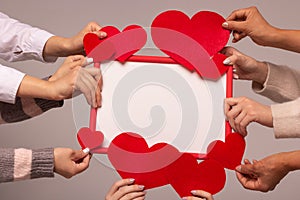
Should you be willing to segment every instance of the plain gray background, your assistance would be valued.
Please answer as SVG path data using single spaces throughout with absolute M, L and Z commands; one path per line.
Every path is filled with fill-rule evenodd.
M 208 1 L 184 0 L 170 0 L 150 1 L 134 0 L 118 1 L 114 0 L 106 1 L 73 1 L 69 0 L 51 1 L 29 0 L 24 1 L 8 0 L 0 0 L 0 11 L 31 25 L 45 29 L 57 35 L 68 37 L 74 35 L 90 21 L 95 21 L 102 25 L 113 25 L 122 28 L 130 24 L 138 24 L 148 28 L 156 15 L 166 10 L 175 9 L 183 11 L 191 16 L 201 10 L 212 10 L 226 17 L 235 9 L 247 7 L 253 5 L 257 6 L 267 20 L 273 25 L 284 28 L 299 29 L 299 10 L 300 2 L 295 0 L 286 1 L 280 0 L 273 1 L 269 0 L 246 1 L 236 0 L 222 1 L 212 0 Z M 113 170 L 101 165 L 96 159 L 92 159 L 88 170 L 81 174 L 69 180 L 63 178 L 58 175 L 53 179 L 40 179 L 20 182 L 0 184 L 0 200 L 25 199 L 37 199 L 50 200 L 75 199 L 98 200 L 103 199 L 109 188 L 119 177 Z M 79 148 L 76 138 L 76 127 L 72 113 L 72 101 L 67 99 L 63 108 L 52 110 L 38 117 L 21 123 L 1 125 L 0 130 L 1 136 L 0 147 L 16 147 L 37 148 L 49 146 Z M 218 200 L 241 199 L 245 200 L 260 199 L 299 199 L 300 192 L 298 188 L 300 183 L 299 172 L 290 173 L 278 186 L 273 192 L 263 193 L 245 190 L 238 182 L 233 171 L 227 171 L 227 180 L 225 188 L 214 197 Z M 300 140 L 296 139 L 287 139 L 275 140 L 272 130 L 253 123 L 248 129 L 250 133 L 247 138 L 247 146 L 245 157 L 251 159 L 260 159 L 270 154 L 278 152 L 299 149 Z M 297 68 L 300 57 L 295 53 L 255 45 L 250 39 L 245 39 L 234 46 L 243 52 L 260 60 L 266 60 L 281 64 L 285 64 Z M 32 61 L 9 64 L 3 61 L 0 63 L 15 67 L 34 76 L 44 77 L 54 72 L 63 60 L 59 60 L 54 64 L 44 64 Z M 268 100 L 252 93 L 249 82 L 234 81 L 234 96 L 247 96 L 266 104 L 273 103 Z M 148 191 L 147 199 L 180 199 L 168 185 L 164 187 Z

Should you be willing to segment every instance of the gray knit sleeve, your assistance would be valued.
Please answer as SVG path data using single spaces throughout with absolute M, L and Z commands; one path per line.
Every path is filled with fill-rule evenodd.
M 10 182 L 14 181 L 30 179 L 48 177 L 54 177 L 54 161 L 53 148 L 48 148 L 33 150 L 20 148 L 18 149 L 0 149 L 0 182 Z

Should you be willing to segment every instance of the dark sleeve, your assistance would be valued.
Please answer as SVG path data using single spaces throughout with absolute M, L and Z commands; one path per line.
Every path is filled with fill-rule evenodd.
M 0 123 L 10 123 L 22 121 L 36 116 L 41 114 L 53 108 L 62 107 L 64 102 L 65 101 L 60 101 L 48 100 L 37 98 L 21 98 L 17 97 L 15 104 L 11 104 L 3 102 L 0 102 Z

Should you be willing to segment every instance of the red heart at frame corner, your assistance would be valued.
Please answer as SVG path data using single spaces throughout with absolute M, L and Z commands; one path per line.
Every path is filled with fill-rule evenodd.
M 238 165 L 240 165 L 242 160 L 245 149 L 246 144 L 244 139 L 240 134 L 236 133 L 231 133 L 227 135 L 225 139 L 225 143 L 222 141 L 218 140 L 211 143 L 209 145 L 207 149 L 207 157 L 214 160 L 218 162 L 223 166 L 228 169 L 234 170 Z
M 145 44 L 147 40 L 147 35 L 145 30 L 140 26 L 134 25 L 127 26 L 121 33 L 116 27 L 110 26 L 102 27 L 101 31 L 107 32 L 107 38 L 99 39 L 97 35 L 90 33 L 86 34 L 83 41 L 85 50 L 88 57 L 92 57 L 94 60 L 94 62 L 101 62 L 101 61 L 117 59 L 121 62 L 125 62 L 128 58 L 141 49 Z
M 171 10 L 162 13 L 153 20 L 151 27 L 151 34 L 155 45 L 165 53 L 189 70 L 193 71 L 195 70 L 201 77 L 209 79 L 216 80 L 222 76 L 227 71 L 227 67 L 221 62 L 217 62 L 214 58 L 218 53 L 227 43 L 230 35 L 230 31 L 223 29 L 221 24 L 226 21 L 224 18 L 216 13 L 208 11 L 202 11 L 195 14 L 191 19 L 185 14 L 180 11 Z
M 98 131 L 93 131 L 89 128 L 84 127 L 79 130 L 77 134 L 77 139 L 79 143 L 82 148 L 83 149 L 88 148 L 92 151 L 90 152 L 93 153 L 93 149 L 94 149 L 102 145 L 104 138 L 104 136 L 102 132 Z

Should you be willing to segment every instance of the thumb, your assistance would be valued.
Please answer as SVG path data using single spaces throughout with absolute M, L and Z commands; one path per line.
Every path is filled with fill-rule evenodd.
M 234 31 L 240 32 L 244 32 L 246 30 L 246 26 L 245 22 L 237 21 L 227 21 L 223 23 L 222 26 L 223 28 Z
M 107 37 L 107 33 L 103 31 L 99 30 L 101 31 L 94 31 L 93 33 L 97 35 L 100 39 L 105 39 L 103 38 Z
M 245 165 L 241 165 L 237 166 L 235 170 L 240 173 L 246 175 L 256 175 L 256 173 L 255 173 L 253 164 L 243 164 Z
M 87 156 L 89 155 L 89 149 L 87 148 L 83 150 L 78 150 L 74 151 L 73 160 L 76 161 L 83 159 Z

